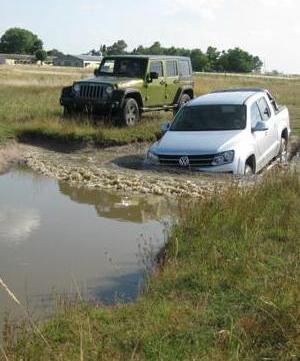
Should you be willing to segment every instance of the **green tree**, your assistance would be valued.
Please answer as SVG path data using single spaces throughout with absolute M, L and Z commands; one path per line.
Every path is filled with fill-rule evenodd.
M 126 54 L 127 45 L 125 41 L 123 40 L 119 40 L 116 42 L 111 46 L 107 48 L 107 55 L 119 55 Z
M 205 69 L 205 70 L 210 72 L 219 70 L 219 64 L 220 52 L 217 48 L 209 46 L 206 52 L 207 62 Z
M 56 49 L 52 49 L 48 51 L 47 50 L 47 55 L 50 56 L 57 57 L 65 55 L 60 51 Z
M 41 62 L 42 64 L 47 58 L 47 52 L 44 50 L 40 49 L 38 50 L 37 50 L 35 54 L 36 60 Z
M 39 50 L 43 49 L 43 42 L 39 39 L 37 35 L 33 34 L 32 32 L 25 29 L 17 28 L 11 28 L 6 31 L 2 36 L 0 40 L 0 52 L 6 53 L 27 54 L 35 54 Z
M 202 71 L 206 70 L 209 61 L 207 55 L 203 53 L 200 49 L 193 49 L 190 54 L 192 64 L 194 72 L 195 71 Z
M 235 49 L 230 49 L 226 52 L 224 51 L 220 57 L 219 62 L 220 68 L 224 71 L 228 72 L 245 73 L 249 73 L 255 71 L 260 71 L 263 64 L 259 57 L 251 55 L 250 53 L 239 48 L 233 48 Z

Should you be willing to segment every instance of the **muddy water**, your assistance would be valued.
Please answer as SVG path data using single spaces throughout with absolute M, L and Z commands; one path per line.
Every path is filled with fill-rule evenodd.
M 72 297 L 79 293 L 85 298 L 97 302 L 110 302 L 121 298 L 127 300 L 133 299 L 140 289 L 148 256 L 155 252 L 163 244 L 166 224 L 170 220 L 171 204 L 166 200 L 157 196 L 127 197 L 121 194 L 75 188 L 65 183 L 35 174 L 27 169 L 17 169 L 0 177 L 0 276 L 25 306 L 35 313 L 42 313 L 50 310 L 54 300 L 61 295 Z M 4 313 L 10 310 L 16 315 L 17 310 L 4 290 L 0 287 L 0 328 Z

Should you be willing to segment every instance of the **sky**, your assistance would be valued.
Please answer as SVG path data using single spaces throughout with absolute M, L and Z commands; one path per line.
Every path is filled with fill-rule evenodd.
M 300 74 L 300 0 L 147 0 L 50 0 L 46 1 L 36 0 L 0 0 L 0 37 L 9 27 L 20 27 L 28 29 L 35 33 L 44 41 L 44 45 L 47 50 L 54 48 L 61 50 L 65 53 L 78 54 L 99 48 L 101 44 L 110 44 L 120 39 L 124 39 L 128 45 L 130 50 L 139 45 L 149 46 L 155 41 L 160 41 L 163 46 L 171 46 L 191 48 L 199 48 L 206 52 L 207 46 L 214 46 L 221 50 L 225 50 L 236 47 L 240 47 L 254 55 L 258 55 L 264 62 L 267 71 L 275 70 Z

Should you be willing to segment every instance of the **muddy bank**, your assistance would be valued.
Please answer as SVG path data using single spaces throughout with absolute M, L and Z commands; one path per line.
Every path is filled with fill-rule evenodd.
M 0 174 L 4 173 L 5 172 L 13 165 L 19 162 L 23 157 L 24 147 L 14 142 L 7 144 L 0 147 Z
M 195 197 L 203 197 L 208 193 L 221 191 L 228 183 L 228 178 L 232 181 L 232 177 L 200 175 L 195 172 L 164 171 L 156 169 L 150 169 L 144 162 L 144 157 L 148 144 L 136 144 L 126 146 L 109 148 L 105 150 L 89 149 L 80 150 L 68 153 L 63 153 L 52 150 L 31 146 L 27 146 L 25 157 L 26 164 L 34 170 L 40 173 L 69 183 L 77 186 L 93 189 L 116 190 L 124 192 L 173 196 L 180 196 L 189 195 Z
M 117 190 L 125 193 L 130 192 L 142 194 L 150 194 L 172 196 L 182 196 L 203 197 L 208 194 L 225 191 L 223 190 L 234 183 L 245 184 L 244 179 L 241 183 L 238 178 L 227 175 L 206 175 L 188 171 L 152 168 L 144 162 L 145 155 L 149 146 L 146 142 L 102 149 L 97 149 L 93 147 L 80 149 L 57 149 L 25 145 L 19 146 L 13 145 L 3 150 L 2 163 L 6 166 L 15 160 L 18 160 L 21 154 L 26 164 L 36 172 L 49 176 L 76 186 L 92 189 Z M 300 137 L 292 137 L 290 144 L 290 157 L 294 160 L 288 164 L 299 168 Z M 259 179 L 261 175 L 253 177 L 254 182 Z M 271 167 L 277 165 L 276 161 Z

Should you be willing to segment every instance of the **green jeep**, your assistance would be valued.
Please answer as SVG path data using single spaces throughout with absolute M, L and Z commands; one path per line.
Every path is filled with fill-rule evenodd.
M 128 55 L 124 56 L 106 56 L 101 63 L 99 69 L 95 70 L 95 78 L 78 81 L 71 86 L 63 88 L 60 103 L 64 108 L 64 115 L 72 115 L 78 113 L 96 114 L 103 115 L 115 124 L 133 126 L 140 120 L 142 113 L 150 111 L 171 110 L 175 112 L 185 103 L 194 97 L 191 62 L 189 58 L 172 56 L 149 56 Z

